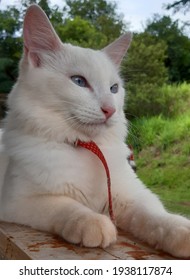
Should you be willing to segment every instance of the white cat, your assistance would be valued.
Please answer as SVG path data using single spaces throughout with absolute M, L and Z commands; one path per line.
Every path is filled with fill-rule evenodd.
M 112 183 L 113 210 L 115 215 L 117 227 L 130 232 L 140 239 L 157 248 L 179 257 L 190 257 L 190 221 L 182 216 L 171 214 L 166 211 L 156 195 L 144 186 L 126 160 L 129 150 L 125 143 L 127 124 L 123 113 L 124 91 L 122 82 L 118 73 L 120 63 L 129 46 L 131 38 L 130 34 L 124 35 L 101 51 L 85 49 L 67 44 L 62 44 L 43 11 L 37 5 L 32 5 L 27 11 L 24 22 L 24 53 L 21 61 L 19 78 L 8 98 L 9 112 L 5 122 L 1 152 L 1 190 L 0 217 L 2 221 L 14 222 L 28 225 L 35 228 L 58 234 L 69 242 L 90 247 L 106 247 L 117 240 L 117 230 L 109 217 L 108 210 L 107 185 L 105 171 L 100 160 L 92 153 L 86 149 L 74 146 L 75 140 L 89 141 L 93 140 L 103 152 L 109 167 Z

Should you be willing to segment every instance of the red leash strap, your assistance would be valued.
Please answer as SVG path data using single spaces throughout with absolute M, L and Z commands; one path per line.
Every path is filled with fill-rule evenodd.
M 88 142 L 84 142 L 79 140 L 76 141 L 76 146 L 80 146 L 91 151 L 93 153 L 100 159 L 105 169 L 106 174 L 107 178 L 108 195 L 109 209 L 109 213 L 110 217 L 113 222 L 115 221 L 113 210 L 112 202 L 111 185 L 111 181 L 109 169 L 105 158 L 103 154 L 97 145 L 92 141 Z

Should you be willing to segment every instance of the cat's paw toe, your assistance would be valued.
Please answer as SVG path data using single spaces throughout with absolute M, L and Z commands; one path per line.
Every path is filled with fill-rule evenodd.
M 82 244 L 87 247 L 100 247 L 104 248 L 108 246 L 112 243 L 116 241 L 117 235 L 116 229 L 112 222 L 105 216 L 101 215 L 98 216 L 100 217 L 97 217 L 88 222 L 86 227 L 83 233 L 82 240 Z
M 62 232 L 62 235 L 64 239 L 72 243 L 77 244 L 81 244 L 86 247 L 100 247 L 104 248 L 115 242 L 117 237 L 117 232 L 115 227 L 109 218 L 103 215 L 99 214 L 95 214 L 93 215 L 89 215 L 85 217 L 81 217 L 74 221 L 67 224 Z

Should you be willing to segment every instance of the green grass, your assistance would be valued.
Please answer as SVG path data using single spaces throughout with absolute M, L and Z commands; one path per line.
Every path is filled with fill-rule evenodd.
M 129 140 L 135 149 L 135 158 L 137 166 L 137 170 L 138 175 L 146 185 L 161 198 L 167 209 L 171 210 L 173 212 L 181 213 L 190 216 L 190 112 L 186 112 L 175 118 L 171 119 L 167 119 L 160 116 L 149 118 L 144 118 L 134 121 L 131 125 Z
M 184 83 L 176 85 L 174 84 L 170 85 L 166 84 L 161 87 L 159 91 L 159 97 L 157 101 L 161 106 L 161 114 L 167 117 L 175 117 L 181 114 L 185 113 L 189 110 L 190 100 L 190 84 L 189 84 L 185 82 Z

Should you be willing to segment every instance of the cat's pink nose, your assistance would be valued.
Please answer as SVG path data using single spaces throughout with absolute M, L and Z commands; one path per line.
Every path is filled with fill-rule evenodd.
M 101 109 L 104 114 L 106 118 L 107 119 L 108 119 L 115 113 L 116 109 L 114 107 L 108 106 L 103 106 L 105 107 L 101 107 Z

